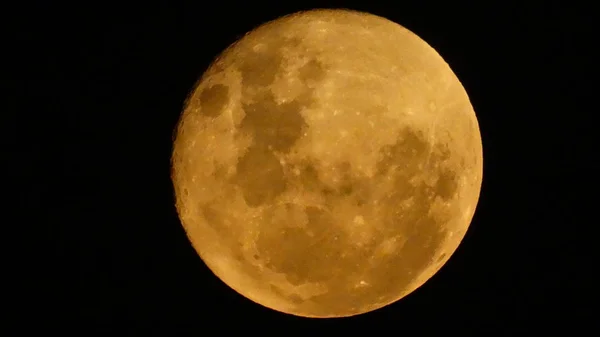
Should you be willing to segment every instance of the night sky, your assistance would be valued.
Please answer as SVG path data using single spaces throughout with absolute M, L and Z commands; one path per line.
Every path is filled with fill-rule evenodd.
M 16 111 L 15 127 L 8 126 L 10 154 L 17 155 L 12 166 L 22 185 L 15 194 L 21 216 L 17 226 L 25 226 L 46 247 L 40 253 L 27 248 L 14 254 L 26 261 L 20 267 L 33 275 L 23 282 L 26 301 L 19 305 L 28 318 L 28 328 L 77 330 L 83 337 L 92 331 L 169 336 L 244 332 L 262 334 L 327 333 L 342 336 L 355 333 L 439 336 L 444 333 L 483 336 L 555 331 L 558 326 L 569 328 L 564 335 L 575 336 L 592 317 L 591 287 L 592 245 L 584 243 L 586 226 L 594 225 L 583 213 L 597 196 L 592 189 L 598 167 L 594 159 L 591 111 L 583 103 L 591 94 L 590 55 L 584 44 L 593 42 L 591 8 L 577 8 L 572 1 L 534 6 L 502 4 L 457 5 L 453 2 L 400 1 L 380 2 L 289 2 L 242 5 L 196 1 L 161 6 L 152 4 L 117 6 L 27 4 L 7 15 L 9 43 L 3 53 L 16 57 L 8 68 L 11 107 Z M 342 7 L 375 13 L 405 26 L 433 46 L 450 65 L 468 93 L 478 117 L 484 147 L 484 179 L 477 211 L 465 239 L 447 264 L 427 284 L 395 304 L 361 316 L 332 320 L 306 319 L 278 313 L 247 300 L 217 279 L 199 258 L 189 242 L 176 214 L 170 170 L 173 131 L 188 93 L 215 56 L 249 30 L 278 16 L 316 7 Z

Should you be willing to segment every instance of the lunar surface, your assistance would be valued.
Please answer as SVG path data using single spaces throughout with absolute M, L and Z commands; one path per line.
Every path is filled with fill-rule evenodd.
M 172 161 L 172 175 L 178 213 L 190 240 L 205 264 L 227 285 L 250 300 L 277 311 L 305 317 L 341 317 L 365 313 L 393 303 L 415 290 L 437 272 L 459 245 L 474 215 L 482 180 L 482 145 L 477 119 L 464 88 L 442 57 L 422 39 L 394 22 L 369 14 L 344 10 L 313 10 L 286 16 L 260 26 L 226 49 L 206 71 L 188 98 L 176 131 Z

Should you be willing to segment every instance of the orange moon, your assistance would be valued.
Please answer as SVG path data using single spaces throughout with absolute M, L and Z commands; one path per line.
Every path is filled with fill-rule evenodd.
M 349 10 L 312 10 L 285 16 L 258 27 L 225 50 L 204 73 L 187 100 L 176 131 L 172 161 L 172 175 L 179 217 L 195 250 L 215 275 L 238 293 L 259 304 L 278 311 L 304 317 L 340 317 L 360 314 L 386 306 L 408 295 L 434 275 L 457 249 L 472 220 L 481 189 L 483 165 L 482 144 L 477 118 L 463 86 L 441 56 L 423 40 L 400 25 L 382 17 Z

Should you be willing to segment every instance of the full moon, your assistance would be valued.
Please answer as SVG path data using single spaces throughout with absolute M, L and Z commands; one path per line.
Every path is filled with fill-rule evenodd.
M 430 279 L 457 249 L 472 220 L 481 189 L 483 165 L 482 144 L 477 118 L 463 86 L 443 58 L 421 38 L 398 24 L 376 15 L 347 10 L 311 10 L 284 16 L 252 30 L 217 57 L 198 82 L 188 98 L 176 130 L 172 158 L 172 177 L 178 214 L 193 247 L 213 273 L 235 291 L 254 302 L 277 311 L 304 317 L 340 317 L 356 315 L 379 309 L 406 296 Z

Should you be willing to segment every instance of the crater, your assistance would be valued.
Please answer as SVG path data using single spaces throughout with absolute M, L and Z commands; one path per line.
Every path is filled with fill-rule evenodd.
M 263 147 L 254 145 L 250 147 L 244 155 L 238 161 L 234 178 L 234 183 L 240 187 L 247 205 L 253 207 L 272 201 L 284 192 L 286 188 L 286 181 L 283 168 L 278 158 L 269 150 Z
M 221 114 L 229 99 L 229 90 L 227 86 L 221 84 L 217 84 L 202 90 L 199 96 L 200 108 L 200 113 L 205 116 L 210 117 L 216 117 Z
M 443 261 L 444 259 L 447 255 L 447 253 L 443 253 L 438 257 L 437 261 L 438 263 Z

